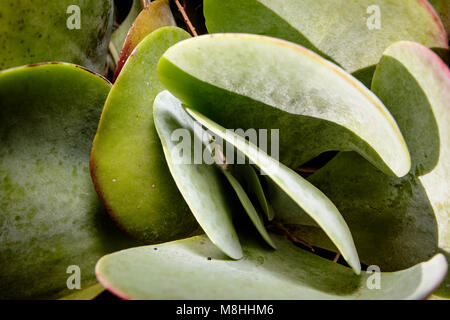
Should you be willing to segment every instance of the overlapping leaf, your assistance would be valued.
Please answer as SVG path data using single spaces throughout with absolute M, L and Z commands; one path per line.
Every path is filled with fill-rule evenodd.
M 224 174 L 255 227 L 263 238 L 270 246 L 275 247 L 264 226 L 264 221 L 253 204 L 248 195 L 239 181 L 243 176 L 242 172 L 252 168 L 247 165 L 239 165 L 229 166 L 223 156 L 220 146 L 216 145 L 202 128 L 200 124 L 194 122 L 182 107 L 180 102 L 168 92 L 164 91 L 157 96 L 154 103 L 154 114 L 155 124 L 162 143 L 167 162 L 172 175 L 178 187 L 198 222 L 211 241 L 226 254 L 232 258 L 237 259 L 242 258 L 242 250 L 232 221 L 233 211 L 240 211 L 233 204 L 233 197 L 220 171 Z M 216 155 L 219 151 L 222 155 L 222 159 L 217 159 Z
M 407 42 L 399 42 L 386 50 L 375 74 L 372 89 L 380 97 L 396 119 L 405 137 L 411 152 L 413 166 L 411 172 L 402 179 L 388 177 L 376 170 L 372 166 L 355 154 L 340 154 L 322 169 L 309 178 L 311 182 L 324 191 L 343 213 L 354 235 L 357 248 L 363 262 L 370 264 L 378 264 L 384 270 L 396 270 L 410 266 L 428 258 L 437 252 L 443 252 L 449 261 L 450 236 L 449 227 L 450 171 L 449 167 L 450 115 L 448 104 L 450 100 L 450 73 L 448 68 L 433 52 L 418 44 Z M 331 248 L 330 244 L 316 227 L 303 227 L 296 230 L 298 235 L 316 245 Z M 437 293 L 449 298 L 449 277 Z
M 171 177 L 164 156 L 160 141 L 153 122 L 152 106 L 155 97 L 164 88 L 157 79 L 156 68 L 157 62 L 164 51 L 177 42 L 190 36 L 184 31 L 175 27 L 165 27 L 157 30 L 144 39 L 135 49 L 135 54 L 128 59 L 123 70 L 112 88 L 104 107 L 91 154 L 91 170 L 94 183 L 99 194 L 114 220 L 120 224 L 128 233 L 141 240 L 152 242 L 162 242 L 184 237 L 196 231 L 198 226 Z
M 340 0 L 257 0 L 241 1 L 237 0 L 204 0 L 204 8 L 207 28 L 210 33 L 225 32 L 237 32 L 267 35 L 298 43 L 337 63 L 349 72 L 354 74 L 370 88 L 370 80 L 375 67 L 387 47 L 396 41 L 405 40 L 418 42 L 430 48 L 444 49 L 448 50 L 448 41 L 444 28 L 430 4 L 424 0 L 360 0 L 356 1 Z
M 246 258 L 238 261 L 229 261 L 206 237 L 201 236 L 155 246 L 146 246 L 122 251 L 103 257 L 96 266 L 96 273 L 99 280 L 106 288 L 122 298 L 131 299 L 281 299 L 419 299 L 427 297 L 441 282 L 447 269 L 445 258 L 440 254 L 428 261 L 398 272 L 380 274 L 381 286 L 379 290 L 369 290 L 370 274 L 354 275 L 350 269 L 298 248 L 289 241 L 277 235 L 271 235 L 278 249 L 274 250 L 263 249 L 257 242 L 249 237 L 241 237 Z
M 218 168 L 212 164 L 208 164 L 203 161 L 203 153 L 208 151 L 204 146 L 203 135 L 195 133 L 194 122 L 183 109 L 179 101 L 165 90 L 157 96 L 153 106 L 154 120 L 157 131 L 161 140 L 165 156 L 171 173 L 177 186 L 199 224 L 214 244 L 230 257 L 239 260 L 243 255 L 239 240 L 232 222 L 232 209 L 231 204 L 227 196 L 229 191 L 225 187 L 224 180 Z M 200 145 L 201 163 L 196 163 L 194 153 L 196 144 Z M 180 141 L 174 140 L 173 135 L 178 130 L 183 130 L 179 138 L 184 138 Z M 183 143 L 187 149 L 180 155 L 179 145 Z
M 109 49 L 116 63 L 118 62 L 119 58 L 122 48 L 127 36 L 128 32 L 137 16 L 138 16 L 142 9 L 140 0 L 133 0 L 132 5 L 129 12 L 127 16 L 117 29 L 112 33 L 111 37 L 111 41 L 109 47 Z
M 450 2 L 446 0 L 432 0 L 428 1 L 430 2 L 437 12 L 438 13 L 445 28 L 448 36 L 449 33 L 450 35 Z
M 79 266 L 81 273 L 81 290 L 95 283 L 94 264 L 103 255 L 135 244 L 126 238 L 108 217 L 95 192 L 89 173 L 89 151 L 103 104 L 110 89 L 109 83 L 100 77 L 77 66 L 65 64 L 42 64 L 9 69 L 0 73 L 0 295 L 2 299 L 59 297 L 75 292 L 68 289 L 67 282 L 71 274 L 66 272 L 70 265 Z
M 330 150 L 355 150 L 385 172 L 400 176 L 406 174 L 410 167 L 409 154 L 401 134 L 394 120 L 380 100 L 360 83 L 341 69 L 302 47 L 280 40 L 263 36 L 236 34 L 223 34 L 196 37 L 172 46 L 162 57 L 158 65 L 158 75 L 165 87 L 185 104 L 199 111 L 211 119 L 228 128 L 279 129 L 279 153 L 281 162 L 290 167 L 295 168 L 321 153 Z
M 113 81 L 117 78 L 129 56 L 131 55 L 134 49 L 147 35 L 159 28 L 166 26 L 176 26 L 176 24 L 169 5 L 169 0 L 156 0 L 142 10 L 134 21 L 124 41 L 121 52 L 114 75 Z
M 0 7 L 0 45 L 2 53 L 0 60 L 0 69 L 4 69 L 27 64 L 48 61 L 60 61 L 73 63 L 84 66 L 101 74 L 105 69 L 107 49 L 111 34 L 113 13 L 113 0 L 90 1 L 86 0 L 79 1 L 65 0 L 52 1 L 42 0 L 2 0 Z
M 344 258 L 358 275 L 361 269 L 358 256 L 353 241 L 352 236 L 348 228 L 346 223 L 334 205 L 322 192 L 293 171 L 276 160 L 272 158 L 242 137 L 234 133 L 223 128 L 198 112 L 194 110 L 187 108 L 187 112 L 196 120 L 210 130 L 216 135 L 232 145 L 246 156 L 251 161 L 262 170 L 285 192 L 318 223 L 342 254 Z

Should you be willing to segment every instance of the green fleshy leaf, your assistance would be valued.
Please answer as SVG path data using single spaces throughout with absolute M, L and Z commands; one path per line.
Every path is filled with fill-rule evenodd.
M 334 150 L 356 150 L 372 163 L 387 173 L 399 176 L 406 174 L 410 167 L 409 153 L 395 121 L 378 98 L 359 82 L 341 69 L 302 47 L 280 40 L 263 36 L 236 34 L 222 34 L 202 36 L 187 40 L 173 46 L 163 55 L 158 65 L 158 74 L 163 85 L 185 104 L 199 111 L 227 128 L 279 129 L 279 143 L 280 161 L 290 167 L 295 168 L 325 151 Z
M 450 194 L 450 171 L 448 165 L 450 154 L 450 113 L 448 109 L 450 98 L 450 73 L 448 68 L 433 52 L 418 44 L 409 42 L 399 42 L 387 49 L 374 75 L 373 90 L 380 97 L 396 119 L 403 132 L 411 153 L 413 167 L 408 175 L 400 179 L 385 176 L 355 154 L 341 154 L 308 179 L 321 189 L 336 205 L 344 215 L 354 235 L 355 243 L 364 263 L 378 265 L 384 270 L 396 270 L 407 267 L 429 258 L 437 252 L 442 252 L 450 262 L 449 204 Z M 331 249 L 332 245 L 318 229 L 313 227 L 296 227 L 297 235 L 315 245 Z M 436 293 L 444 297 L 450 297 L 450 276 Z
M 91 300 L 98 296 L 100 294 L 105 290 L 101 284 L 97 283 L 87 288 L 79 290 L 73 289 L 74 292 L 70 294 L 59 299 L 60 300 Z
M 155 123 L 172 176 L 197 220 L 212 242 L 226 254 L 232 258 L 237 259 L 242 258 L 242 251 L 231 219 L 232 213 L 231 200 L 225 195 L 230 191 L 223 187 L 224 180 L 219 171 L 223 173 L 235 191 L 250 219 L 262 237 L 270 246 L 274 246 L 264 226 L 264 222 L 260 217 L 239 181 L 229 172 L 242 171 L 241 166 L 253 170 L 249 165 L 227 167 L 225 170 L 221 165 L 215 166 L 213 152 L 217 152 L 217 148 L 213 151 L 206 136 L 202 136 L 203 132 L 195 128 L 194 122 L 184 110 L 180 102 L 167 91 L 163 91 L 156 98 L 154 104 L 154 115 Z M 172 135 L 180 128 L 187 130 L 180 135 L 183 139 L 180 143 L 190 139 L 187 145 L 183 145 L 184 148 L 190 147 L 188 152 L 181 157 L 177 154 L 173 156 L 174 152 L 181 152 L 179 144 L 172 141 Z M 211 164 L 204 163 L 203 158 L 197 163 L 192 151 L 199 152 L 203 155 L 206 151 L 210 156 Z M 195 148 L 196 144 L 201 148 Z M 193 142 L 191 137 L 195 138 Z
M 298 43 L 330 60 L 335 62 L 349 72 L 362 77 L 365 83 L 370 85 L 371 74 L 361 74 L 361 72 L 377 64 L 384 50 L 391 44 L 397 41 L 406 40 L 418 42 L 430 48 L 443 48 L 448 50 L 448 39 L 440 21 L 433 9 L 425 0 L 400 0 L 396 1 L 388 0 L 360 0 L 356 1 L 340 0 L 250 0 L 246 1 L 234 0 L 204 0 L 204 9 L 207 28 L 210 33 L 232 32 L 251 33 L 271 36 Z M 379 10 L 379 28 L 374 24 Z
M 180 153 L 179 144 L 184 143 L 185 147 L 190 146 L 189 151 L 195 150 L 195 145 L 200 145 L 200 150 L 208 152 L 207 149 L 202 148 L 203 142 L 203 137 L 198 137 L 194 132 L 194 122 L 184 110 L 180 102 L 167 91 L 162 91 L 155 99 L 153 106 L 154 122 L 161 141 L 168 166 L 177 186 L 199 224 L 212 242 L 226 254 L 233 259 L 240 259 L 243 255 L 239 240 L 232 222 L 232 209 L 226 196 L 227 192 L 223 185 L 223 178 L 218 168 L 213 164 L 207 164 L 203 161 L 197 165 L 194 160 L 194 155 L 185 153 L 180 157 L 176 152 Z M 184 136 L 181 142 L 174 141 L 172 136 L 179 128 L 189 136 Z
M 133 299 L 243 299 L 261 300 L 279 299 L 424 299 L 441 283 L 447 269 L 447 264 L 442 255 L 437 255 L 429 261 L 395 273 L 380 273 L 380 289 L 369 289 L 372 274 L 367 273 L 357 276 L 348 268 L 325 259 L 297 247 L 287 240 L 277 235 L 271 235 L 278 249 L 274 250 L 263 249 L 257 242 L 246 237 L 242 237 L 245 258 L 238 261 L 228 260 L 206 237 L 201 236 L 155 246 L 145 246 L 122 251 L 104 257 L 97 262 L 96 273 L 99 281 L 110 291 L 122 298 Z
M 245 165 L 239 165 L 234 167 L 238 172 L 239 178 L 240 176 L 246 189 L 249 194 L 253 194 L 266 216 L 269 221 L 272 221 L 274 217 L 274 213 L 273 210 L 267 201 L 263 188 L 257 174 L 255 170 L 252 166 L 243 164 Z
M 113 0 L 84 1 L 61 0 L 56 1 L 38 0 L 31 1 L 25 0 L 2 0 L 0 7 L 0 44 L 2 52 L 0 60 L 0 69 L 4 69 L 22 65 L 47 61 L 59 61 L 73 63 L 84 66 L 96 72 L 102 73 L 105 69 L 107 50 L 112 30 Z M 77 12 L 70 5 L 76 5 L 80 10 L 80 28 L 68 29 L 75 21 Z
M 0 299 L 21 299 L 61 297 L 74 292 L 67 288 L 67 280 L 72 275 L 67 273 L 67 268 L 72 265 L 79 265 L 81 273 L 81 290 L 95 283 L 94 264 L 104 254 L 137 244 L 125 237 L 109 218 L 98 198 L 89 175 L 89 152 L 103 104 L 110 89 L 110 84 L 102 78 L 75 65 L 61 64 L 41 64 L 10 69 L 0 73 Z
M 361 269 L 358 256 L 353 241 L 352 236 L 348 228 L 346 223 L 337 209 L 334 205 L 322 192 L 293 171 L 265 153 L 239 135 L 227 130 L 193 109 L 186 108 L 187 112 L 196 120 L 210 130 L 216 135 L 232 145 L 246 156 L 251 161 L 262 170 L 320 225 L 340 251 L 345 259 L 358 275 Z
M 135 49 L 135 54 L 129 58 L 111 91 L 105 104 L 91 153 L 91 172 L 96 189 L 113 219 L 128 233 L 138 239 L 152 243 L 168 241 L 185 237 L 197 231 L 198 226 L 169 173 L 158 135 L 154 126 L 152 108 L 154 99 L 158 93 L 164 89 L 157 78 L 156 67 L 159 58 L 167 48 L 179 41 L 190 37 L 184 30 L 174 27 L 165 27 L 157 30 L 145 38 Z
M 125 63 L 137 45 L 148 35 L 159 28 L 167 26 L 176 26 L 176 24 L 169 5 L 169 0 L 157 0 L 152 2 L 141 11 L 134 21 L 126 36 L 116 68 L 114 75 L 113 82 L 118 77 Z
M 447 0 L 429 0 L 429 1 L 435 9 L 440 17 L 448 36 L 450 33 L 450 2 Z
M 266 242 L 269 245 L 274 249 L 276 249 L 276 247 L 269 235 L 264 225 L 264 221 L 254 206 L 239 180 L 231 172 L 227 170 L 223 170 L 223 172 L 230 184 L 231 184 L 244 208 L 253 224 L 261 236 Z M 249 165 L 239 165 L 234 168 L 241 171 L 243 169 L 240 167 L 247 167 L 253 170 Z
M 112 55 L 117 65 L 117 61 L 118 63 L 120 53 L 128 33 L 128 32 L 137 16 L 138 16 L 142 9 L 140 0 L 133 0 L 132 7 L 131 5 L 130 11 L 127 16 L 117 29 L 113 32 L 111 36 L 111 40 L 109 48 Z

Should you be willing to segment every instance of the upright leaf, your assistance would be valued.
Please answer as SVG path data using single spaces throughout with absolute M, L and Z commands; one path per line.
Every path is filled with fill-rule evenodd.
M 128 32 L 137 16 L 138 16 L 142 9 L 140 0 L 133 0 L 132 5 L 128 14 L 126 18 L 122 22 L 118 28 L 112 33 L 111 37 L 111 41 L 109 47 L 111 53 L 117 65 L 117 61 L 118 63 L 120 53 L 127 36 Z
M 188 113 L 196 120 L 206 127 L 219 137 L 236 147 L 240 151 L 262 170 L 301 207 L 316 221 L 340 251 L 345 259 L 358 275 L 361 269 L 358 256 L 353 241 L 352 236 L 344 220 L 335 206 L 322 192 L 293 171 L 265 153 L 249 142 L 242 137 L 232 132 L 225 129 L 211 120 L 194 110 L 187 108 Z
M 142 10 L 136 18 L 128 32 L 124 42 L 114 75 L 114 80 L 117 78 L 129 56 L 131 55 L 135 47 L 150 33 L 159 28 L 166 26 L 176 26 L 176 24 L 169 5 L 169 0 L 156 0 Z
M 233 259 L 240 259 L 243 255 L 239 240 L 232 222 L 232 208 L 227 195 L 227 191 L 224 187 L 224 181 L 218 168 L 213 163 L 208 164 L 203 161 L 203 152 L 208 150 L 203 147 L 203 136 L 195 134 L 194 122 L 184 110 L 179 101 L 165 90 L 157 96 L 153 106 L 154 122 L 160 138 L 169 169 L 180 191 L 196 219 L 211 241 L 226 254 Z M 194 159 L 195 145 L 199 145 L 202 158 L 201 163 L 195 163 Z M 183 138 L 180 142 L 175 140 L 173 134 L 180 130 Z M 186 153 L 180 156 L 179 144 L 184 144 Z

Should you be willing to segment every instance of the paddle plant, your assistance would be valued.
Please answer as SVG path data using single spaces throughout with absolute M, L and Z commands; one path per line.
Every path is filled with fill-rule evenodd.
M 63 0 L 43 5 L 43 1 L 5 0 L 0 4 L 0 125 L 0 299 L 46 298 L 92 299 L 105 289 L 125 299 L 450 299 L 450 276 L 446 275 L 450 254 L 449 205 L 450 193 L 450 81 L 448 41 L 449 9 L 446 1 L 404 0 L 250 0 L 132 1 L 128 9 L 111 1 Z

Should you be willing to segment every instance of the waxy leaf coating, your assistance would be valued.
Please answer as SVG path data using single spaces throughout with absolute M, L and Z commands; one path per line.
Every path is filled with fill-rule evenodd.
M 248 165 L 239 165 L 229 166 L 225 163 L 217 163 L 214 154 L 221 151 L 209 139 L 207 132 L 203 130 L 199 123 L 195 123 L 182 107 L 181 102 L 165 90 L 156 97 L 153 108 L 155 124 L 162 143 L 167 162 L 170 170 L 178 187 L 200 225 L 211 241 L 220 249 L 231 258 L 238 259 L 242 258 L 242 250 L 232 220 L 233 202 L 230 188 L 225 187 L 226 183 L 220 172 L 221 171 L 233 188 L 246 212 L 260 234 L 270 246 L 274 246 L 264 226 L 264 221 L 259 215 L 241 184 L 236 176 L 239 169 L 239 179 L 246 170 L 254 170 Z M 209 163 L 205 162 L 205 153 L 209 159 Z M 197 156 L 196 152 L 201 154 L 200 160 Z
M 335 206 L 322 192 L 293 171 L 276 160 L 272 158 L 242 137 L 220 126 L 198 112 L 192 109 L 186 108 L 187 112 L 196 120 L 206 127 L 212 132 L 225 141 L 231 144 L 264 172 L 285 192 L 301 207 L 305 210 L 311 218 L 315 220 L 338 248 L 344 258 L 352 268 L 356 274 L 360 274 L 361 268 L 358 256 L 353 241 L 352 236 L 345 221 Z
M 112 29 L 113 9 L 113 0 L 98 0 L 94 1 L 86 0 L 59 0 L 55 1 L 39 0 L 2 0 L 0 4 L 0 49 L 2 53 L 0 57 L 0 69 L 4 69 L 27 64 L 49 61 L 59 61 L 77 64 L 102 74 L 105 69 L 107 51 Z
M 450 70 L 433 52 L 418 44 L 410 42 L 398 42 L 387 49 L 375 73 L 372 88 L 393 114 L 403 133 L 411 153 L 412 168 L 409 174 L 402 178 L 388 177 L 376 170 L 358 155 L 342 153 L 308 179 L 325 193 L 336 205 L 344 215 L 354 236 L 356 245 L 364 263 L 379 265 L 383 270 L 390 271 L 408 267 L 429 258 L 437 252 L 443 253 L 450 262 L 450 241 L 449 223 L 450 175 L 449 161 L 450 157 L 450 113 L 449 109 L 450 93 Z M 313 227 L 296 227 L 296 234 L 315 245 L 331 249 L 330 243 L 321 231 Z M 449 298 L 449 276 L 437 293 L 442 296 Z M 295 224 L 291 212 L 290 224 Z M 305 220 L 300 218 L 297 223 L 304 224 Z M 278 215 L 278 206 L 273 202 L 275 209 Z M 278 217 L 283 218 L 281 213 Z
M 96 273 L 99 281 L 109 290 L 118 296 L 125 299 L 250 299 L 254 300 L 293 299 L 422 299 L 427 297 L 441 282 L 447 269 L 445 258 L 441 255 L 437 255 L 428 261 L 398 272 L 380 274 L 380 289 L 369 288 L 373 274 L 365 272 L 358 277 L 348 268 L 298 248 L 289 241 L 277 235 L 271 234 L 278 250 L 263 249 L 258 242 L 247 237 L 242 237 L 245 258 L 238 261 L 229 260 L 205 236 L 200 236 L 154 246 L 147 246 L 121 251 L 104 257 L 97 262 Z
M 207 28 L 210 33 L 231 32 L 251 33 L 272 36 L 297 43 L 340 65 L 346 70 L 361 79 L 369 87 L 373 71 L 383 52 L 390 44 L 402 40 L 415 41 L 428 47 L 448 50 L 448 39 L 439 18 L 429 3 L 425 0 L 360 0 L 354 1 L 340 0 L 237 0 L 204 0 L 204 9 Z
M 199 224 L 212 242 L 227 255 L 234 259 L 240 259 L 243 255 L 239 240 L 232 222 L 232 208 L 227 194 L 228 190 L 224 186 L 224 180 L 218 167 L 213 164 L 208 164 L 203 161 L 197 165 L 194 160 L 195 144 L 200 145 L 201 152 L 209 152 L 203 145 L 203 136 L 195 133 L 194 122 L 182 107 L 180 102 L 167 91 L 163 91 L 157 96 L 153 105 L 154 122 L 161 141 L 168 166 L 177 186 Z M 183 154 L 180 159 L 178 146 L 182 143 L 189 144 L 193 152 Z M 174 139 L 173 134 L 182 129 L 182 140 Z
M 0 299 L 58 298 L 79 291 L 67 289 L 68 278 L 75 272 L 67 273 L 68 266 L 79 266 L 81 290 L 95 284 L 94 263 L 104 254 L 135 245 L 110 220 L 95 191 L 89 173 L 89 152 L 103 104 L 110 89 L 110 84 L 102 78 L 78 66 L 66 64 L 44 64 L 26 66 L 7 70 L 0 73 Z
M 91 155 L 91 173 L 97 191 L 113 219 L 129 234 L 140 240 L 153 243 L 168 241 L 187 236 L 197 231 L 198 226 L 169 172 L 158 135 L 154 126 L 152 108 L 154 99 L 158 93 L 164 89 L 157 78 L 156 66 L 160 57 L 167 48 L 179 41 L 190 37 L 184 30 L 174 27 L 163 27 L 148 35 L 136 48 L 134 54 L 130 56 L 107 98 L 93 144 Z
M 355 150 L 384 172 L 399 176 L 406 174 L 410 168 L 409 153 L 395 121 L 379 99 L 358 81 L 341 69 L 304 48 L 288 42 L 263 36 L 239 34 L 222 34 L 196 37 L 176 44 L 165 52 L 158 65 L 159 78 L 165 87 L 185 104 L 227 128 L 279 129 L 279 149 L 280 161 L 294 169 L 325 151 L 334 150 Z

